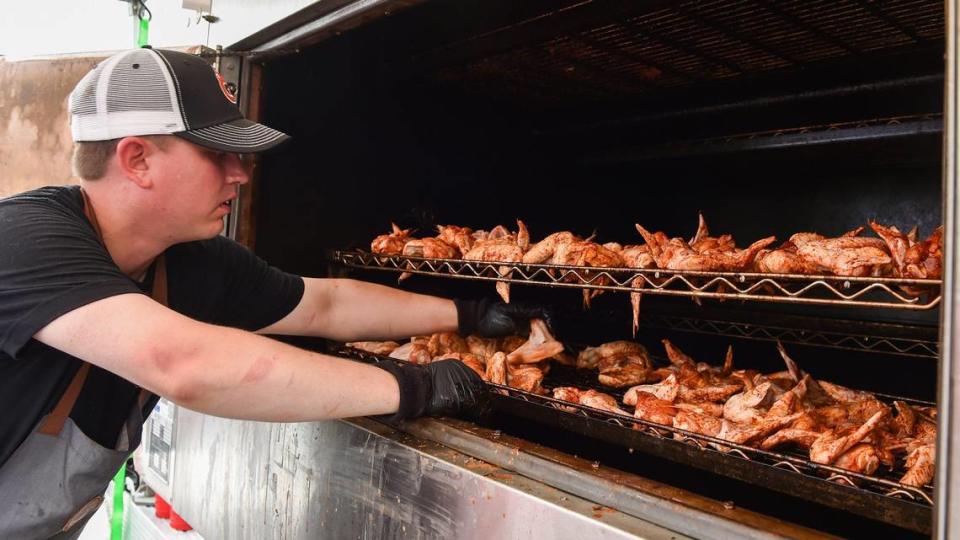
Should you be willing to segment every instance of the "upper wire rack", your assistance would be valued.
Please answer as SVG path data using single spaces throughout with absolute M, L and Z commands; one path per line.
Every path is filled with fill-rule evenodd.
M 358 250 L 336 250 L 331 253 L 332 259 L 349 267 L 433 275 L 462 279 L 495 281 L 556 287 L 633 292 L 660 295 L 820 305 L 833 305 L 921 310 L 931 309 L 939 304 L 941 299 L 941 280 L 727 272 L 679 271 L 673 270 L 595 267 L 479 261 L 456 259 L 430 259 L 397 255 L 380 255 Z M 918 296 L 904 292 L 903 287 L 924 291 Z

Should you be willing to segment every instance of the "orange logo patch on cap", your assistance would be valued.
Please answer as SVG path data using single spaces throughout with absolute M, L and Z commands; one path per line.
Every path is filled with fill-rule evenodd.
M 229 89 L 226 85 L 226 83 L 220 73 L 215 70 L 214 71 L 221 90 L 226 98 L 233 104 L 237 104 L 237 99 Z

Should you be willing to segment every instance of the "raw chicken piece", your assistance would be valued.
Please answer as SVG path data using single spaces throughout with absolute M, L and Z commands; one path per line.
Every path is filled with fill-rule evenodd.
M 854 390 L 835 384 L 824 381 L 819 381 L 820 386 L 830 397 L 839 402 L 851 403 L 876 399 L 874 395 L 868 392 Z
M 757 423 L 753 424 L 739 424 L 725 419 L 721 420 L 722 425 L 717 437 L 738 444 L 750 444 L 755 441 L 761 439 L 791 423 L 800 415 L 795 414 L 785 417 L 764 419 Z
M 578 355 L 576 364 L 579 369 L 593 369 L 597 368 L 602 360 L 607 359 L 612 359 L 629 356 L 644 358 L 647 364 L 650 364 L 648 351 L 641 344 L 630 341 L 616 341 L 606 343 L 596 347 L 588 347 L 582 351 Z
M 669 402 L 675 401 L 679 392 L 679 385 L 675 375 L 672 374 L 659 383 L 653 384 L 634 386 L 627 391 L 624 396 L 624 403 L 628 405 L 636 405 L 638 393 L 647 393 L 652 395 L 659 399 Z
M 689 402 L 723 402 L 738 392 L 742 389 L 742 385 L 738 384 L 731 384 L 717 383 L 719 384 L 705 385 L 692 388 L 681 384 L 679 396 L 681 400 Z
M 532 319 L 530 322 L 530 332 L 528 340 L 521 346 L 511 352 L 507 356 L 508 362 L 512 365 L 523 363 L 535 363 L 552 357 L 562 352 L 564 348 L 563 344 L 553 338 L 549 331 L 545 322 L 540 319 Z
M 478 374 L 481 378 L 485 377 L 486 369 L 485 363 L 475 355 L 465 352 L 449 352 L 434 358 L 433 361 L 438 361 L 448 359 L 460 360 L 462 362 Z
M 909 404 L 902 401 L 895 401 L 894 406 L 897 412 L 897 416 L 891 420 L 890 427 L 893 434 L 899 438 L 906 438 L 913 435 L 917 421 L 916 414 Z
M 622 356 L 609 361 L 601 362 L 599 367 L 598 380 L 602 385 L 618 388 L 635 385 L 651 380 L 652 370 L 648 358 L 636 356 Z
M 409 240 L 410 229 L 401 229 L 395 224 L 391 223 L 392 229 L 392 233 L 378 236 L 371 242 L 371 252 L 377 254 L 388 255 L 392 256 L 401 254 L 404 246 Z
M 673 402 L 676 409 L 710 416 L 720 419 L 723 415 L 723 405 L 718 403 L 708 402 L 697 402 L 693 403 L 679 402 Z
M 449 259 L 456 258 L 458 254 L 457 248 L 437 238 L 410 239 L 404 246 L 402 252 L 403 256 L 433 259 Z M 412 272 L 404 272 L 399 276 L 398 281 L 403 281 L 411 276 Z M 407 268 L 414 268 L 413 262 L 408 261 Z
M 891 259 L 887 251 L 885 243 L 879 238 L 869 238 L 850 236 L 845 236 L 837 238 L 823 238 L 811 233 L 796 233 L 789 239 L 797 248 L 797 253 L 806 260 L 828 269 L 834 274 L 841 276 L 854 276 L 859 277 L 872 275 L 878 268 L 891 263 Z
M 807 429 L 787 428 L 780 430 L 766 438 L 759 447 L 765 450 L 770 450 L 788 444 L 793 444 L 808 450 L 821 434 L 821 432 Z
M 574 266 L 582 266 L 612 268 L 624 267 L 624 262 L 618 253 L 594 242 L 585 240 L 558 243 L 555 251 L 551 260 L 554 264 Z M 597 277 L 592 271 L 579 271 L 580 275 L 585 283 L 596 285 L 604 285 L 609 284 L 609 278 L 602 276 Z M 584 306 L 590 308 L 590 300 L 603 292 L 602 290 L 592 290 L 583 289 Z M 576 276 L 571 275 L 567 277 L 569 281 L 577 281 Z
M 767 411 L 779 396 L 780 389 L 768 381 L 757 386 L 752 390 L 731 396 L 724 404 L 723 415 L 725 419 L 735 422 L 747 424 L 755 424 L 760 422 L 765 418 Z
M 416 364 L 428 364 L 432 362 L 432 357 L 425 342 L 411 342 L 400 346 L 392 351 L 389 355 L 389 357 L 407 361 Z
M 722 421 L 714 416 L 702 414 L 685 410 L 681 410 L 673 417 L 673 427 L 694 433 L 713 437 L 717 437 L 722 427 Z M 679 434 L 675 434 L 674 438 L 682 438 Z
M 364 341 L 360 342 L 352 342 L 346 343 L 347 347 L 358 349 L 375 354 L 382 355 L 388 355 L 400 346 L 399 343 L 392 341 L 385 341 L 381 342 L 375 341 Z
M 607 394 L 590 389 L 582 392 L 579 397 L 580 404 L 589 407 L 623 415 L 630 416 L 630 414 L 620 408 L 618 402 L 614 397 Z
M 921 487 L 932 482 L 935 472 L 935 446 L 931 443 L 914 448 L 908 456 L 906 462 L 908 469 L 907 473 L 900 479 L 900 483 L 908 486 L 917 487 Z
M 482 239 L 476 240 L 472 248 L 462 255 L 464 260 L 471 260 L 493 262 L 517 263 L 522 261 L 524 253 L 529 248 L 529 234 L 524 223 L 517 219 L 518 231 L 515 235 L 506 231 L 505 227 L 498 226 Z M 503 301 L 509 304 L 510 298 L 510 283 L 505 281 L 497 281 L 496 288 Z M 512 274 L 512 268 L 508 266 L 501 266 L 498 270 L 499 276 L 506 279 Z
M 447 244 L 456 247 L 461 257 L 473 247 L 474 241 L 472 229 L 465 227 L 461 227 L 454 225 L 438 225 L 437 229 L 439 233 L 438 238 Z
M 469 352 L 484 360 L 485 361 L 498 351 L 499 340 L 495 339 L 477 337 L 477 336 L 469 335 L 465 340 L 468 346 Z
M 444 355 L 448 353 L 468 353 L 470 350 L 465 340 L 456 332 L 442 332 L 431 335 L 427 345 L 429 351 L 432 356 Z
M 580 403 L 580 398 L 581 390 L 575 387 L 557 387 L 553 389 L 553 398 L 574 403 Z
M 498 351 L 487 360 L 484 380 L 488 382 L 501 385 L 507 385 L 507 363 L 506 354 Z
M 545 375 L 544 369 L 534 364 L 529 364 L 511 365 L 508 361 L 507 368 L 507 377 L 508 385 L 517 389 L 537 394 L 544 394 L 547 392 L 540 386 Z
M 527 252 L 522 256 L 522 262 L 526 264 L 558 264 L 552 260 L 557 249 L 558 245 L 572 243 L 581 239 L 569 231 L 564 231 L 551 234 L 539 242 L 531 246 Z
M 736 249 L 734 240 L 731 235 L 727 234 L 719 237 L 711 237 L 704 217 L 700 212 L 699 217 L 698 229 L 695 235 L 689 242 L 691 249 L 701 254 L 708 254 L 714 252 L 730 252 Z
M 918 242 L 916 238 L 916 227 L 911 233 L 906 235 L 902 233 L 894 226 L 883 226 L 871 220 L 870 226 L 886 243 L 893 259 L 893 265 L 894 275 L 898 277 L 920 279 L 939 279 L 942 275 L 942 240 L 943 226 L 938 227 L 925 241 Z M 914 296 L 918 296 L 924 292 L 922 288 L 904 285 L 901 289 Z
M 635 396 L 636 400 L 634 416 L 643 420 L 669 426 L 673 424 L 673 419 L 678 411 L 670 401 L 660 399 L 653 395 L 646 392 L 636 392 Z
M 569 402 L 579 404 L 581 391 L 577 388 L 573 387 L 558 387 L 553 389 L 553 398 L 555 399 Z M 573 407 L 565 406 L 558 406 L 559 409 L 568 412 L 575 413 L 577 409 Z
M 619 254 L 623 261 L 625 266 L 630 268 L 647 269 L 656 267 L 656 264 L 650 252 L 649 246 L 645 245 L 632 245 L 626 246 L 619 250 Z M 632 312 L 632 335 L 635 337 L 639 327 L 639 308 L 642 297 L 641 292 L 631 291 L 630 297 Z M 640 289 L 644 287 L 645 283 L 643 277 L 636 277 L 631 282 L 631 286 L 636 289 Z
M 449 259 L 458 257 L 457 248 L 449 244 L 438 238 L 424 238 L 410 240 L 404 245 L 402 253 L 406 256 L 428 258 Z
M 861 443 L 856 445 L 838 457 L 834 463 L 836 467 L 868 475 L 874 473 L 879 466 L 880 462 L 877 450 L 872 444 Z
M 712 250 L 701 253 L 693 249 L 687 242 L 680 238 L 667 239 L 662 233 L 652 233 L 636 223 L 636 228 L 644 238 L 658 267 L 673 270 L 720 272 L 746 270 L 752 263 L 758 252 L 775 241 L 775 237 L 764 238 L 755 242 L 745 249 Z
M 776 249 L 772 250 L 763 250 L 756 256 L 755 265 L 757 271 L 765 273 L 790 274 L 826 274 L 829 270 L 799 255 L 796 245 L 788 241 Z
M 877 412 L 866 422 L 857 428 L 833 429 L 827 431 L 820 435 L 810 448 L 810 458 L 814 463 L 831 464 L 842 454 L 864 439 L 870 432 L 877 428 L 886 415 L 888 411 L 882 410 Z

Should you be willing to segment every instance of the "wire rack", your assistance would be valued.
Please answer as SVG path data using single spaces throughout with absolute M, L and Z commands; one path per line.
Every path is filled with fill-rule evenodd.
M 706 155 L 727 152 L 774 149 L 834 143 L 865 141 L 921 135 L 938 134 L 942 132 L 942 114 L 931 113 L 927 114 L 883 118 L 795 127 L 727 135 L 698 139 L 677 141 L 640 147 L 604 151 L 586 158 L 587 162 L 611 162 L 682 156 Z
M 647 313 L 642 316 L 642 327 L 647 328 L 662 329 L 713 335 L 721 335 L 755 340 L 770 341 L 856 351 L 882 353 L 903 356 L 935 359 L 939 357 L 939 345 L 936 340 L 890 336 L 885 336 L 822 331 L 721 320 L 695 318 Z
M 928 531 L 930 510 L 933 504 L 933 485 L 917 488 L 900 484 L 897 480 L 905 470 L 884 471 L 882 467 L 872 476 L 810 461 L 807 456 L 799 453 L 772 452 L 635 418 L 497 384 L 487 383 L 496 402 L 505 410 L 547 422 L 563 429 L 571 429 L 575 425 L 574 418 L 582 422 L 580 432 L 618 445 L 647 450 L 664 457 L 795 495 L 805 494 L 820 502 L 864 513 L 871 517 L 918 530 Z M 542 383 L 547 390 L 561 386 L 576 386 L 582 388 L 594 388 L 617 397 L 622 405 L 623 392 L 586 381 L 595 372 L 554 366 Z M 343 346 L 335 347 L 335 353 L 371 362 L 401 361 Z M 933 405 L 928 402 L 907 398 L 876 394 L 881 399 L 887 401 L 898 399 L 917 405 Z
M 875 278 L 805 275 L 685 271 L 492 262 L 379 255 L 363 251 L 338 251 L 330 252 L 331 259 L 348 267 L 411 273 L 461 279 L 494 281 L 555 287 L 632 292 L 657 295 L 821 305 L 851 306 L 919 310 L 931 309 L 939 304 L 941 299 L 941 280 L 922 279 Z M 923 290 L 923 294 L 916 296 L 903 291 L 904 287 Z

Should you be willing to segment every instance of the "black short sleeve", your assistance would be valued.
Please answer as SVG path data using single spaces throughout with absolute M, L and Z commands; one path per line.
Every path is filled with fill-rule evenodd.
M 77 308 L 97 300 L 124 293 L 142 293 L 136 283 L 121 272 L 112 261 L 83 214 L 81 197 L 77 188 L 46 188 L 0 201 L 0 351 L 14 359 L 34 334 L 56 318 Z
M 225 237 L 218 237 L 209 240 L 178 245 L 167 250 L 169 288 L 171 308 L 201 321 L 253 331 L 267 326 L 281 319 L 293 310 L 301 300 L 304 289 L 303 279 L 271 266 L 243 246 Z

